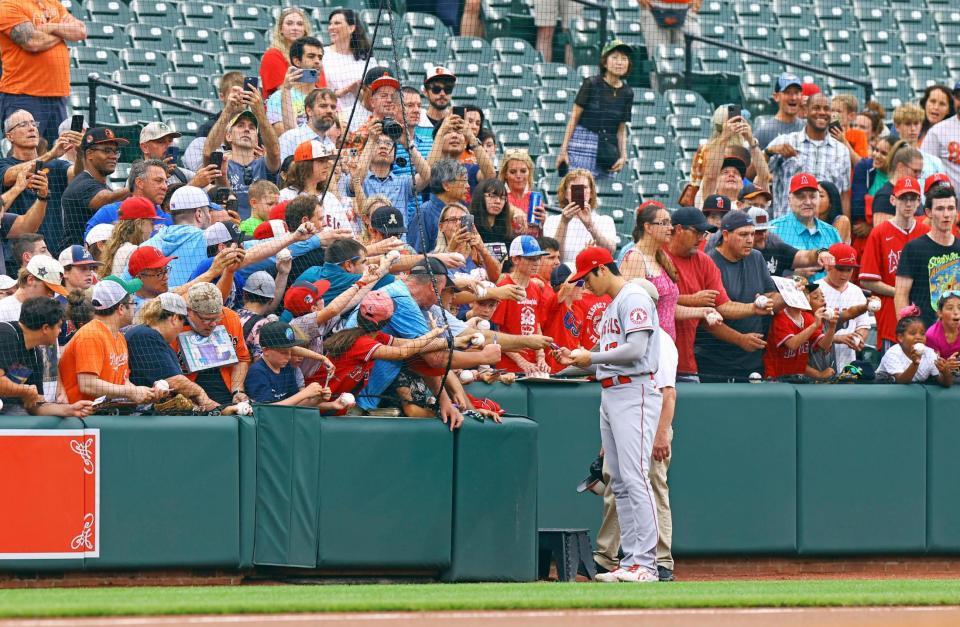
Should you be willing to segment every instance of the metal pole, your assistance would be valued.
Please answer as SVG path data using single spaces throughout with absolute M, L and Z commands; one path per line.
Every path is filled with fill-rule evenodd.
M 606 44 L 607 36 L 607 21 L 609 8 L 605 5 L 600 7 L 599 48 L 598 60 L 602 52 L 603 48 Z
M 684 32 L 685 59 L 684 62 L 685 71 L 684 76 L 684 88 L 689 90 L 692 83 L 693 62 L 692 47 L 693 42 L 691 37 L 688 33 Z
M 90 128 L 96 126 L 97 108 L 96 92 L 100 76 L 96 73 L 90 73 L 87 80 L 89 100 L 88 120 L 87 127 Z

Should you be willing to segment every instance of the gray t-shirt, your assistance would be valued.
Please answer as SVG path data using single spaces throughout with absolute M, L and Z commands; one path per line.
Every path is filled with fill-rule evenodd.
M 744 378 L 754 372 L 763 373 L 762 361 L 763 351 L 745 352 L 738 347 L 720 340 L 701 328 L 697 333 L 694 350 L 700 374 Z M 753 250 L 749 256 L 737 262 L 731 262 L 722 256 L 716 248 L 706 253 L 719 269 L 723 285 L 730 299 L 742 303 L 753 303 L 757 295 L 776 291 L 776 287 L 768 271 L 767 264 L 759 250 Z M 753 333 L 766 334 L 771 316 L 751 316 L 740 320 L 726 320 L 725 324 L 742 334 Z
M 758 142 L 761 149 L 766 149 L 770 142 L 779 135 L 803 130 L 805 127 L 805 120 L 798 118 L 793 123 L 785 123 L 773 117 L 763 122 L 753 133 Z

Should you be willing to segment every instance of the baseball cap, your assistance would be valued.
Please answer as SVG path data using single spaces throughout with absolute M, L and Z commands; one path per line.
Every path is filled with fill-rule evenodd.
M 185 300 L 181 295 L 171 292 L 164 292 L 159 295 L 159 299 L 163 310 L 172 313 L 180 315 L 184 317 L 188 315 L 187 305 Z
M 427 256 L 427 264 L 420 262 L 411 269 L 408 274 L 413 275 L 428 275 L 447 276 L 448 272 L 447 267 L 438 258 L 431 256 Z
M 535 238 L 529 235 L 522 235 L 513 239 L 510 245 L 509 252 L 509 256 L 513 257 L 517 256 L 522 257 L 539 257 L 549 254 L 540 248 L 539 244 Z
M 248 293 L 267 298 L 273 298 L 276 294 L 276 286 L 275 279 L 267 271 L 258 271 L 251 274 L 247 279 L 243 287 L 243 291 Z
M 115 306 L 137 290 L 133 289 L 129 282 L 124 282 L 111 275 L 93 286 L 91 301 L 95 310 L 102 311 Z
M 754 198 L 761 195 L 766 196 L 768 200 L 772 200 L 772 194 L 768 191 L 755 185 L 755 184 L 751 182 L 744 185 L 738 197 L 738 200 L 745 200 Z
M 87 249 L 80 245 L 71 245 L 64 249 L 60 254 L 58 258 L 59 263 L 65 268 L 69 266 L 78 265 L 101 265 L 99 261 L 95 260 Z
M 102 223 L 92 227 L 85 237 L 85 242 L 90 245 L 108 240 L 112 234 L 114 228 L 114 224 Z
M 384 322 L 390 319 L 394 312 L 394 305 L 392 300 L 386 293 L 381 290 L 375 290 L 370 292 L 364 297 L 359 306 L 359 313 L 358 315 L 371 322 L 379 324 Z
M 759 207 L 751 207 L 747 212 L 748 217 L 752 220 L 756 230 L 768 230 L 770 227 L 770 220 L 767 210 Z
M 259 343 L 262 348 L 275 349 L 280 349 L 289 348 L 297 346 L 304 346 L 306 342 L 298 338 L 292 327 L 287 323 L 280 321 L 273 321 L 267 323 L 262 326 L 259 332 Z
M 210 283 L 198 283 L 190 288 L 187 295 L 187 302 L 188 308 L 196 313 L 203 315 L 212 315 L 221 313 L 223 306 L 223 298 L 219 288 Z
M 657 209 L 657 210 L 666 209 L 665 205 L 659 201 L 655 200 L 648 200 L 641 203 L 636 209 L 636 214 L 638 215 L 646 209 L 651 207 Z
M 381 206 L 373 212 L 370 219 L 371 227 L 375 230 L 386 235 L 396 235 L 405 233 L 404 216 L 402 212 L 392 206 Z
M 251 120 L 255 127 L 259 128 L 259 123 L 256 116 L 249 110 L 244 110 L 237 114 L 230 120 L 228 128 L 231 128 L 236 125 L 239 120 L 243 117 L 247 117 Z
M 36 255 L 29 260 L 26 268 L 27 272 L 42 282 L 53 291 L 63 296 L 68 296 L 68 292 L 66 288 L 62 286 L 64 269 L 62 265 L 56 260 L 51 257 L 44 255 Z
M 441 66 L 435 66 L 428 71 L 424 80 L 423 84 L 426 85 L 433 80 L 447 80 L 455 83 L 457 79 L 455 74 L 445 67 Z
M 285 220 L 285 212 L 289 201 L 285 200 L 275 205 L 269 210 L 268 219 L 273 220 Z
M 830 246 L 828 250 L 831 255 L 835 258 L 835 266 L 850 267 L 859 268 L 856 250 L 850 245 L 842 243 L 837 243 Z
M 738 156 L 732 155 L 725 156 L 721 165 L 721 170 L 728 167 L 735 167 L 742 178 L 746 176 L 747 165 L 745 161 Z
M 960 81 L 956 81 L 953 87 L 953 90 L 956 94 L 956 92 L 960 92 Z
M 207 246 L 215 246 L 222 243 L 230 242 L 240 244 L 246 239 L 246 234 L 239 230 L 238 226 L 233 221 L 223 221 L 214 223 L 204 230 L 204 235 Z
M 816 84 L 812 83 L 805 83 L 801 86 L 802 94 L 807 97 L 821 93 L 820 88 Z
M 162 220 L 163 218 L 157 213 L 155 205 L 151 201 L 144 197 L 133 196 L 124 200 L 120 205 L 118 211 L 118 220 L 128 220 L 141 219 Z
M 314 140 L 308 140 L 298 145 L 294 154 L 294 162 L 300 162 L 324 158 L 333 156 L 333 151 L 327 143 Z
M 139 140 L 140 144 L 170 136 L 178 139 L 182 134 L 173 130 L 166 124 L 162 122 L 151 122 L 142 129 Z
M 399 90 L 401 86 L 400 82 L 393 76 L 389 72 L 385 72 L 380 76 L 367 83 L 367 85 L 371 93 L 373 93 L 384 87 L 392 87 L 396 90 Z
M 552 270 L 550 280 L 551 285 L 556 291 L 564 283 L 567 281 L 572 272 L 571 268 L 566 263 L 562 263 Z
M 210 203 L 209 198 L 203 190 L 197 187 L 188 185 L 179 188 L 172 194 L 170 202 L 170 212 L 189 210 L 194 210 L 198 208 L 209 207 Z
M 254 231 L 253 236 L 256 240 L 270 239 L 276 237 L 280 237 L 289 233 L 289 231 L 285 221 L 281 219 L 270 219 L 258 225 Z
M 613 263 L 613 259 L 609 250 L 605 248 L 593 246 L 586 248 L 577 255 L 575 262 L 576 272 L 567 281 L 571 283 L 578 281 L 591 271 L 600 266 Z
M 791 178 L 789 192 L 792 194 L 807 189 L 818 190 L 818 181 L 812 174 L 806 173 L 798 173 Z
M 705 214 L 710 213 L 727 213 L 732 207 L 731 202 L 727 197 L 720 195 L 709 195 L 703 202 L 702 212 Z
M 285 309 L 291 312 L 295 317 L 305 315 L 311 311 L 316 303 L 321 300 L 322 296 L 326 293 L 330 286 L 330 282 L 322 279 L 312 283 L 304 281 L 297 282 L 292 287 L 288 289 L 284 297 L 284 305 Z
M 121 137 L 117 137 L 111 129 L 102 127 L 95 127 L 87 130 L 81 142 L 80 149 L 85 150 L 91 146 L 106 143 L 115 143 L 119 146 L 125 146 L 129 144 L 129 141 Z
M 699 231 L 712 233 L 717 231 L 717 227 L 709 224 L 706 220 L 704 213 L 698 209 L 691 207 L 682 207 L 673 212 L 671 217 L 674 226 L 680 226 L 697 229 Z
M 601 53 L 601 58 L 617 50 L 621 50 L 628 55 L 633 52 L 633 47 L 627 44 L 623 41 L 619 39 L 613 39 L 604 46 Z
M 5 290 L 13 288 L 17 285 L 17 281 L 11 277 L 5 274 L 0 274 L 0 290 Z
M 171 261 L 178 258 L 175 256 L 166 256 L 157 248 L 150 246 L 139 246 L 131 255 L 128 262 L 128 271 L 132 277 L 137 277 L 143 271 L 149 269 L 156 269 L 164 267 Z
M 942 184 L 952 187 L 952 182 L 948 174 L 940 172 L 942 173 L 936 173 L 929 176 L 925 179 L 924 186 L 924 195 L 927 195 L 935 185 Z
M 894 187 L 892 194 L 893 197 L 899 197 L 906 194 L 920 195 L 920 190 L 918 180 L 908 176 L 898 180 Z
M 727 213 L 723 218 L 721 222 L 721 230 L 724 231 L 731 232 L 743 227 L 750 226 L 754 226 L 754 224 L 747 213 L 739 210 L 735 210 Z
M 795 86 L 802 89 L 803 87 L 803 81 L 796 75 L 789 72 L 785 72 L 780 74 L 775 83 L 774 90 L 775 93 L 779 93 L 784 91 L 791 86 Z

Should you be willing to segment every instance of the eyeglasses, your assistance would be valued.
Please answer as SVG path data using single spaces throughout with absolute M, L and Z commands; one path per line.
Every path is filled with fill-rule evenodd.
M 217 314 L 210 316 L 202 316 L 195 312 L 196 311 L 191 310 L 198 321 L 205 324 L 210 325 L 215 325 L 219 323 L 222 318 L 222 314 Z
M 149 273 L 145 271 L 140 273 L 140 276 L 148 278 L 158 278 L 163 277 L 169 274 L 169 267 L 165 267 Z
M 121 152 L 118 148 L 102 147 L 93 147 L 90 149 L 102 152 L 106 155 L 117 155 Z
M 449 217 L 444 219 L 440 221 L 441 223 L 460 222 L 462 217 L 458 216 L 456 217 Z
M 433 94 L 437 95 L 441 93 L 451 94 L 454 88 L 453 84 L 444 83 L 442 84 L 433 84 L 430 86 L 430 90 Z
M 27 120 L 16 124 L 11 127 L 7 132 L 12 132 L 15 130 L 22 128 L 38 128 L 38 123 L 34 120 Z
M 672 227 L 672 221 L 670 220 L 661 220 L 659 221 L 652 221 L 648 224 L 660 226 Z

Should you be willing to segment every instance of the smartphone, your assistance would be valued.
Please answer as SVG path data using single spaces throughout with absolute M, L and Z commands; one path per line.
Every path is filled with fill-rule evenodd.
M 35 174 L 39 174 L 41 170 L 42 166 L 42 162 L 38 160 L 34 162 L 34 168 L 33 173 Z
M 306 69 L 302 69 L 302 73 L 299 81 L 300 83 L 315 84 L 318 79 L 318 69 L 308 69 L 304 68 Z
M 211 201 L 219 205 L 223 206 L 227 202 L 231 192 L 231 188 L 227 187 L 217 187 L 212 191 L 210 195 Z
M 576 280 L 575 287 L 579 288 L 583 288 L 585 285 L 585 279 L 581 279 L 577 281 Z
M 181 153 L 180 147 L 171 145 L 166 149 L 164 153 L 164 157 L 170 157 L 174 164 L 179 160 Z
M 571 185 L 571 202 L 575 203 L 582 209 L 586 205 L 585 201 L 586 185 Z
M 741 108 L 737 105 L 733 104 L 729 104 L 727 107 L 728 116 L 728 120 L 741 116 Z
M 251 77 L 249 76 L 244 78 L 243 85 L 243 90 L 248 91 L 256 91 L 259 87 L 259 77 Z
M 224 206 L 225 210 L 229 212 L 230 211 L 238 211 L 238 201 L 235 197 L 227 200 Z
M 223 157 L 223 152 L 219 151 L 214 151 L 210 156 L 210 165 L 214 165 L 218 167 L 222 167 Z
M 461 119 L 465 119 L 465 106 L 453 106 L 452 109 L 452 114 L 461 118 Z
M 829 129 L 837 129 L 838 131 L 842 131 L 842 126 L 840 120 L 840 113 L 832 113 L 831 117 L 831 121 L 829 125 Z
M 501 260 L 506 257 L 507 253 L 507 248 L 505 243 L 499 242 L 493 242 L 489 243 L 484 244 L 487 249 L 494 258 L 498 260 Z
M 84 116 L 81 114 L 76 114 L 72 116 L 71 125 L 71 131 L 78 132 L 82 132 L 84 125 Z
M 471 232 L 474 228 L 474 216 L 471 214 L 461 216 L 460 221 L 460 228 Z

